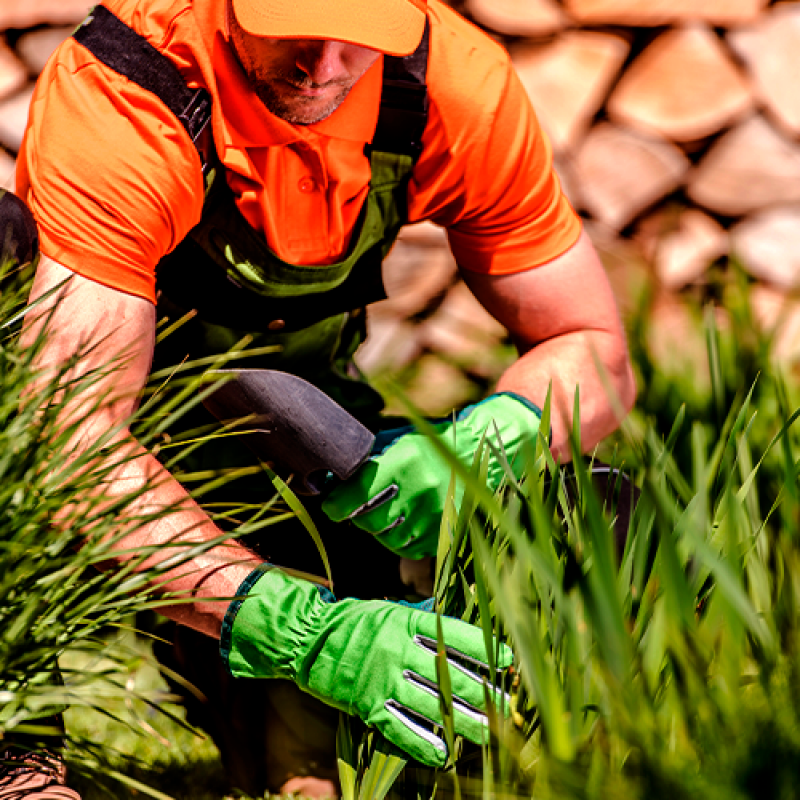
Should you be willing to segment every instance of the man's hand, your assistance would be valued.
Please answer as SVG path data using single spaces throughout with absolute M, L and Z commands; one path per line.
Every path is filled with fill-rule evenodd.
M 418 761 L 433 766 L 443 766 L 449 753 L 441 734 L 442 720 L 436 674 L 437 620 L 433 614 L 383 601 L 344 600 L 336 603 L 320 586 L 290 577 L 276 568 L 267 567 L 253 572 L 236 594 L 247 596 L 232 603 L 224 622 L 220 645 L 223 659 L 235 677 L 290 679 L 315 697 L 376 727 L 386 738 Z M 453 701 L 455 733 L 478 743 L 488 738 L 484 680 L 498 685 L 500 676 L 488 676 L 483 631 L 457 620 L 442 618 Z M 500 644 L 497 670 L 507 669 L 513 661 L 510 649 Z M 498 690 L 490 689 L 499 704 L 507 703 Z
M 355 525 L 372 534 L 387 548 L 404 557 L 417 559 L 437 553 L 439 529 L 452 470 L 428 436 L 410 427 L 380 433 L 376 439 L 376 452 L 352 477 L 333 490 L 322 505 L 323 511 L 336 522 L 351 518 Z M 469 468 L 484 436 L 496 449 L 489 451 L 488 487 L 494 491 L 500 484 L 505 471 L 496 454 L 502 449 L 516 477 L 520 477 L 524 465 L 519 450 L 523 441 L 533 442 L 539 427 L 541 411 L 523 398 L 515 394 L 506 393 L 494 395 L 460 412 L 454 421 L 441 422 L 434 426 L 443 443 L 454 452 L 464 465 Z M 455 501 L 459 507 L 463 494 L 463 482 L 457 481 Z
M 632 407 L 636 391 L 624 333 L 613 293 L 604 268 L 585 232 L 572 248 L 551 262 L 526 271 L 505 275 L 486 275 L 462 270 L 462 277 L 477 299 L 509 332 L 520 353 L 520 358 L 507 369 L 497 384 L 497 391 L 519 393 L 542 408 L 549 390 L 552 404 L 550 448 L 555 460 L 564 463 L 573 457 L 570 436 L 574 426 L 573 415 L 576 389 L 580 389 L 580 427 L 582 452 L 589 452 L 620 425 L 625 413 Z

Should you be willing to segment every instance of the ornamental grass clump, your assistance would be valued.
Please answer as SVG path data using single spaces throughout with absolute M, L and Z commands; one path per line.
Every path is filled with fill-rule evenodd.
M 516 658 L 507 719 L 498 710 L 482 750 L 455 742 L 449 766 L 435 776 L 407 768 L 395 788 L 403 795 L 561 798 L 791 798 L 800 782 L 800 508 L 798 418 L 779 370 L 762 358 L 762 374 L 750 385 L 736 386 L 737 352 L 762 345 L 750 327 L 731 326 L 721 333 L 709 312 L 704 319 L 709 378 L 705 400 L 693 386 L 694 419 L 683 405 L 665 429 L 642 413 L 604 457 L 628 476 L 636 488 L 632 513 L 622 512 L 627 480 L 580 456 L 578 424 L 573 437 L 574 464 L 561 468 L 553 462 L 543 434 L 528 448 L 524 480 L 516 481 L 510 469 L 498 494 L 489 495 L 481 478 L 487 462 L 479 452 L 470 471 L 447 454 L 455 476 L 467 486 L 460 510 L 451 505 L 442 521 L 436 585 L 436 611 L 482 626 L 491 660 L 493 634 L 512 644 Z M 449 700 L 445 680 L 439 683 L 446 731 Z M 540 430 L 548 430 L 549 406 Z M 494 445 L 489 431 L 483 452 Z
M 67 707 L 113 716 L 145 737 L 154 732 L 149 725 L 138 725 L 115 709 L 148 706 L 154 715 L 170 715 L 162 685 L 145 692 L 137 690 L 131 671 L 141 664 L 143 649 L 115 633 L 132 627 L 139 613 L 191 600 L 165 591 L 164 576 L 219 543 L 171 543 L 126 550 L 125 538 L 138 527 L 171 513 L 171 507 L 135 511 L 137 499 L 152 486 L 145 485 L 125 493 L 107 491 L 116 465 L 130 457 L 128 426 L 135 430 L 138 440 L 160 456 L 177 475 L 184 456 L 203 441 L 204 435 L 169 442 L 162 431 L 214 389 L 201 376 L 157 376 L 134 417 L 78 449 L 74 446 L 82 419 L 100 408 L 106 399 L 97 396 L 96 385 L 123 366 L 122 359 L 79 375 L 74 368 L 90 351 L 81 344 L 68 362 L 46 371 L 36 365 L 47 341 L 47 324 L 32 344 L 21 345 L 18 333 L 24 315 L 41 313 L 26 304 L 31 276 L 7 263 L 0 267 L 0 474 L 0 755 L 15 745 L 17 752 L 59 751 L 66 742 L 71 769 L 129 784 L 138 792 L 162 798 L 166 795 L 131 778 L 110 743 L 88 741 L 62 733 L 58 713 Z M 182 476 L 196 485 L 196 497 L 219 481 L 236 479 L 237 473 Z M 270 503 L 249 516 L 244 527 L 256 528 L 270 523 Z M 111 559 L 122 557 L 125 563 L 108 570 Z M 234 352 L 208 366 L 221 366 Z M 186 725 L 178 715 L 171 714 L 176 725 Z M 236 517 L 236 508 L 221 512 Z

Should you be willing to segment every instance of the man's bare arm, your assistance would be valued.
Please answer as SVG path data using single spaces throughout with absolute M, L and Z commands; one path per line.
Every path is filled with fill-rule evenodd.
M 77 275 L 44 255 L 39 264 L 31 296 L 32 302 L 63 283 L 65 287 L 49 298 L 27 319 L 22 341 L 31 342 L 48 317 L 50 322 L 40 365 L 44 370 L 67 363 L 75 353 L 90 350 L 77 369 L 81 374 L 94 369 L 100 371 L 116 360 L 121 365 L 96 385 L 97 398 L 102 398 L 95 411 L 83 421 L 74 442 L 77 451 L 129 418 L 136 405 L 136 399 L 149 374 L 155 338 L 155 308 L 147 301 L 101 285 Z M 106 492 L 115 495 L 131 495 L 149 486 L 129 508 L 132 517 L 150 514 L 161 507 L 178 509 L 156 521 L 141 526 L 121 541 L 119 548 L 133 548 L 161 543 L 212 541 L 223 534 L 154 457 L 131 440 Z M 232 597 L 243 580 L 261 560 L 233 540 L 209 549 L 204 555 L 167 573 L 169 591 L 188 592 L 198 599 L 192 604 L 176 605 L 162 610 L 167 616 L 212 636 L 218 636 L 227 605 L 212 598 Z M 173 556 L 176 550 L 169 548 L 164 552 Z
M 531 270 L 506 276 L 489 276 L 463 271 L 464 280 L 479 300 L 509 331 L 522 356 L 501 376 L 497 391 L 513 391 L 526 397 L 541 407 L 552 381 L 552 452 L 564 462 L 570 458 L 568 439 L 576 386 L 580 388 L 580 411 L 582 446 L 586 452 L 620 425 L 619 411 L 629 411 L 635 399 L 635 386 L 623 330 L 612 291 L 601 263 L 585 232 L 578 242 L 562 256 L 547 264 Z M 598 371 L 596 361 L 603 367 L 604 379 Z M 616 398 L 609 397 L 609 385 Z

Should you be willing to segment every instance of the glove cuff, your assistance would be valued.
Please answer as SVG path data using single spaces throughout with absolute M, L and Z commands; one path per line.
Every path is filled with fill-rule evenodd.
M 477 410 L 485 406 L 496 404 L 501 398 L 508 397 L 515 400 L 526 408 L 536 416 L 537 421 L 534 429 L 538 430 L 538 423 L 541 419 L 542 415 L 542 410 L 535 404 L 527 398 L 517 393 L 509 391 L 502 391 L 491 394 L 479 402 L 465 407 L 457 414 L 456 419 L 462 421 L 468 418 Z
M 270 564 L 263 564 L 251 573 L 241 585 L 224 618 L 220 640 L 220 655 L 227 670 L 235 677 L 281 678 L 296 680 L 309 637 L 313 637 L 319 625 L 322 612 L 333 597 L 328 590 L 313 583 L 293 577 Z
M 538 421 L 540 421 L 543 413 L 540 407 L 527 398 L 517 393 L 509 391 L 501 391 L 491 395 L 487 400 L 500 397 L 507 396 L 516 400 L 536 415 Z
M 236 592 L 236 597 L 229 605 L 222 623 L 220 638 L 220 655 L 226 669 L 230 672 L 231 668 L 229 663 L 232 645 L 233 626 L 242 604 L 252 588 L 273 566 L 265 562 L 251 572 L 240 585 Z

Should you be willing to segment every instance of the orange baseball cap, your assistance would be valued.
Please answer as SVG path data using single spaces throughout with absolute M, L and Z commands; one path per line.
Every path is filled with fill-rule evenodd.
M 427 5 L 426 0 L 233 0 L 233 8 L 238 22 L 245 31 L 253 35 L 274 38 L 298 39 L 311 38 L 352 43 L 391 55 L 402 56 L 412 54 L 419 44 L 424 31 Z

